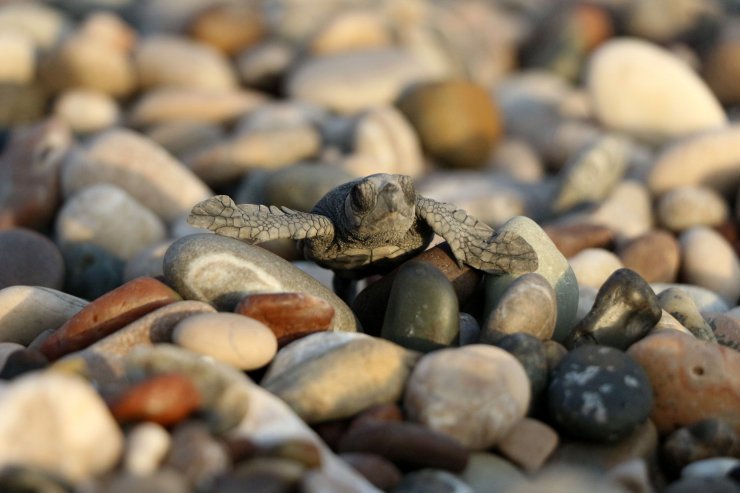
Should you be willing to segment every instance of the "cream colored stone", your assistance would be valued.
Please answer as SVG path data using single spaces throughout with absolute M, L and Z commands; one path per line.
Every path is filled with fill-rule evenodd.
M 706 288 L 715 292 L 724 298 L 730 306 L 736 305 L 740 296 L 740 260 L 730 244 L 718 233 L 711 229 L 704 227 L 698 226 L 685 231 L 679 238 L 681 249 L 681 262 L 683 275 L 686 282 Z
M 129 474 L 144 476 L 154 473 L 164 459 L 169 450 L 171 443 L 170 435 L 161 425 L 151 422 L 145 422 L 137 425 L 128 432 L 126 439 L 126 448 L 124 456 L 124 468 Z
M 498 443 L 526 413 L 530 399 L 530 387 L 528 378 L 523 367 L 510 353 L 493 346 L 476 344 L 453 349 L 444 349 L 430 353 L 423 357 L 415 367 L 407 383 L 404 399 L 404 407 L 410 419 L 454 438 L 467 447 L 473 449 L 485 449 Z
M 619 242 L 625 241 L 639 236 L 651 230 L 653 226 L 652 202 L 649 192 L 642 183 L 634 180 L 625 180 L 616 186 L 607 199 L 594 211 L 586 215 L 587 220 L 606 226 L 614 231 Z
M 15 32 L 29 37 L 33 42 L 35 47 L 42 49 L 49 49 L 58 41 L 65 29 L 67 23 L 62 13 L 56 9 L 43 3 L 31 2 L 5 2 L 0 7 L 0 31 L 7 32 Z
M 598 290 L 610 275 L 615 271 L 623 267 L 622 263 L 618 257 L 613 253 L 605 249 L 599 248 L 587 248 L 568 259 L 578 281 L 579 285 L 589 286 Z
M 83 89 L 71 89 L 62 93 L 56 101 L 53 110 L 58 117 L 69 125 L 73 132 L 80 134 L 94 133 L 115 125 L 119 118 L 119 108 L 114 99 L 107 94 L 93 90 Z
M 694 226 L 718 226 L 727 221 L 729 214 L 729 208 L 724 198 L 711 188 L 696 186 L 688 186 L 673 189 L 662 195 L 657 204 L 656 211 L 659 222 L 665 227 L 674 232 L 680 232 Z
M 4 467 L 19 464 L 57 474 L 75 482 L 90 479 L 112 469 L 118 461 L 123 448 L 123 439 L 121 431 L 102 399 L 92 387 L 80 378 L 46 371 L 28 374 L 3 385 L 0 394 L 0 465 Z
M 277 352 L 277 340 L 273 332 L 263 323 L 245 316 L 229 313 L 218 313 L 214 314 L 200 314 L 189 317 L 177 324 L 172 335 L 173 341 L 179 345 L 197 353 L 208 355 L 222 362 L 243 370 L 250 370 L 263 367 L 271 361 Z
M 32 41 L 29 37 L 18 32 L 0 30 L 0 61 L 0 82 L 12 84 L 27 84 L 33 81 L 35 74 L 35 48 Z
M 700 78 L 687 66 L 673 55 L 657 46 L 645 41 L 629 38 L 616 38 L 601 45 L 591 57 L 587 72 L 587 86 L 593 102 L 596 115 L 603 124 L 612 129 L 625 132 L 643 139 L 663 141 L 695 132 L 720 127 L 726 124 L 727 118 L 720 104 Z
M 368 10 L 347 10 L 340 13 L 323 26 L 310 43 L 310 49 L 314 54 L 321 55 L 383 47 L 391 44 L 391 36 L 384 19 L 380 13 Z
M 0 341 L 10 341 L 25 345 L 30 344 L 38 335 L 47 330 L 54 330 L 62 325 L 86 305 L 87 301 L 54 289 L 35 286 L 11 286 L 0 290 Z

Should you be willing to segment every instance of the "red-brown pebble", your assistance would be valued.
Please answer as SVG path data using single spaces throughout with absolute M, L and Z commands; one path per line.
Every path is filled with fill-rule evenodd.
M 197 409 L 201 401 L 199 393 L 191 379 L 181 374 L 173 373 L 158 375 L 136 384 L 117 397 L 110 406 L 111 412 L 119 422 L 124 423 L 138 421 L 150 421 L 165 426 L 172 425 L 181 421 Z
M 730 348 L 711 342 L 702 341 L 675 331 L 661 331 L 632 345 L 628 352 L 645 370 L 653 387 L 654 401 L 651 417 L 660 433 L 664 434 L 704 419 L 715 418 L 726 420 L 736 431 L 740 432 L 740 360 L 740 353 Z
M 607 248 L 613 243 L 615 236 L 614 232 L 606 226 L 594 224 L 573 224 L 569 225 L 550 225 L 543 228 L 560 252 L 567 258 L 571 257 L 579 252 L 588 248 Z
M 469 456 L 468 450 L 455 440 L 447 436 L 432 430 L 424 426 L 408 422 L 385 422 L 378 421 L 361 426 L 350 428 L 339 442 L 338 449 L 339 453 L 360 452 L 377 454 L 398 465 L 414 469 L 423 468 L 431 468 L 442 469 L 454 472 L 460 472 L 466 467 Z
M 177 293 L 161 282 L 149 277 L 140 277 L 128 282 L 98 298 L 86 306 L 46 339 L 39 350 L 52 360 L 74 351 L 81 349 L 110 334 L 139 318 L 156 309 L 181 299 Z
M 250 295 L 241 300 L 235 308 L 235 312 L 257 320 L 263 323 L 271 329 L 277 338 L 279 348 L 294 340 L 316 332 L 330 330 L 335 311 L 333 307 L 325 300 L 305 293 L 271 293 Z
M 637 237 L 624 244 L 617 252 L 618 256 L 625 267 L 633 270 L 639 274 L 649 283 L 658 282 L 675 282 L 678 272 L 680 261 L 680 254 L 679 245 L 675 237 L 666 231 L 654 230 Z

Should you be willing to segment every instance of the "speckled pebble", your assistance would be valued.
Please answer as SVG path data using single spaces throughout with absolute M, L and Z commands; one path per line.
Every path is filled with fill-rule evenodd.
M 716 338 L 710 325 L 702 316 L 693 301 L 686 292 L 678 288 L 670 288 L 663 291 L 658 295 L 658 299 L 662 308 L 672 316 L 692 334 L 697 338 L 701 340 L 716 342 Z

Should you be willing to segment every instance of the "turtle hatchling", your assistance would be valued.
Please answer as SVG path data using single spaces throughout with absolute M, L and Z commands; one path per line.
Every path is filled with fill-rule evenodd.
M 336 279 L 358 279 L 374 273 L 384 273 L 422 251 L 429 245 L 435 233 L 447 241 L 459 265 L 465 264 L 490 273 L 516 273 L 536 270 L 538 265 L 537 254 L 523 238 L 511 231 L 495 233 L 489 226 L 452 205 L 428 199 L 416 193 L 410 176 L 389 174 L 375 174 L 337 186 L 319 200 L 309 214 L 282 207 L 247 204 L 238 205 L 227 195 L 214 196 L 194 206 L 187 222 L 194 226 L 208 229 L 218 234 L 239 239 L 251 244 L 285 238 L 299 240 L 298 246 L 306 258 L 334 271 Z

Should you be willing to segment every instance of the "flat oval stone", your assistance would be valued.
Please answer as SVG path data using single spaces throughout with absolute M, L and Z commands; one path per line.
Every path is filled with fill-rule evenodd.
M 740 297 L 740 260 L 730 244 L 718 233 L 706 227 L 698 226 L 690 229 L 681 234 L 679 241 L 681 248 L 681 263 L 682 273 L 686 282 L 690 284 L 694 284 L 716 292 L 731 305 L 735 305 Z
M 650 286 L 657 294 L 672 287 L 678 287 L 687 293 L 693 300 L 700 312 L 704 313 L 713 312 L 726 312 L 730 309 L 726 301 L 716 293 L 708 289 L 691 284 L 677 283 L 655 283 Z
M 54 243 L 44 236 L 34 231 L 23 228 L 13 228 L 11 229 L 0 230 L 0 256 L 3 260 L 3 267 L 0 271 L 0 289 L 16 285 L 38 286 L 55 289 L 61 289 L 63 284 L 65 268 L 63 259 L 60 251 Z
M 192 21 L 189 27 L 189 31 L 194 38 L 215 48 L 227 55 L 235 55 L 259 41 L 263 36 L 266 30 L 265 21 L 262 14 L 258 8 L 248 5 L 216 5 L 199 12 Z
M 53 289 L 41 287 L 19 285 L 5 288 L 0 291 L 0 341 L 7 342 L 15 342 L 27 346 L 40 334 L 46 330 L 56 329 L 87 305 L 87 301 Z
M 175 242 L 165 254 L 164 267 L 165 276 L 170 284 L 187 299 L 193 299 L 215 304 L 221 309 L 230 311 L 245 295 L 260 293 L 291 292 L 306 293 L 326 300 L 335 310 L 332 330 L 353 332 L 357 330 L 355 318 L 350 308 L 330 290 L 286 261 L 262 248 L 221 236 L 210 234 L 197 234 L 184 237 Z
M 523 367 L 512 355 L 501 349 L 491 346 L 477 344 L 453 349 L 444 349 L 430 353 L 423 357 L 415 367 L 407 384 L 403 403 L 409 419 L 452 437 L 470 449 L 483 449 L 496 444 L 527 411 L 530 400 L 530 389 L 527 375 Z
M 164 223 L 151 211 L 142 205 L 121 188 L 108 184 L 98 184 L 82 190 L 68 199 L 57 216 L 55 226 L 57 242 L 63 245 L 71 243 L 92 243 L 104 248 L 125 261 L 141 250 L 154 244 L 163 241 L 166 237 L 166 229 Z
M 534 248 L 538 257 L 539 265 L 535 273 L 542 275 L 551 285 L 556 293 L 557 305 L 557 319 L 552 338 L 561 342 L 570 332 L 574 323 L 578 304 L 578 284 L 572 269 L 565 258 L 538 224 L 531 219 L 523 216 L 519 216 L 512 219 L 499 228 L 498 231 L 512 231 L 520 235 Z M 485 313 L 490 313 L 492 309 L 508 287 L 518 276 L 507 274 L 503 275 L 485 275 L 486 304 Z
M 625 241 L 643 234 L 651 230 L 653 226 L 653 218 L 652 197 L 643 182 L 633 179 L 625 179 L 617 184 L 605 201 L 592 211 L 585 214 L 584 221 L 604 225 L 614 231 L 618 242 Z
M 680 252 L 678 242 L 674 236 L 662 230 L 653 230 L 623 243 L 618 247 L 616 252 L 623 265 L 639 274 L 646 281 L 650 283 L 661 282 L 666 283 L 673 282 L 677 279 L 680 261 Z
M 582 251 L 568 259 L 580 286 L 589 286 L 598 290 L 610 276 L 616 271 L 623 267 L 619 258 L 613 253 L 607 250 L 598 248 L 589 248 Z
M 568 258 L 587 248 L 608 248 L 614 241 L 614 232 L 609 228 L 603 225 L 583 223 L 576 223 L 574 224 L 556 224 L 544 226 L 544 230 L 562 254 Z
M 127 423 L 137 421 L 149 421 L 165 426 L 173 425 L 181 421 L 198 408 L 201 400 L 197 389 L 192 381 L 188 377 L 181 374 L 173 373 L 155 376 L 141 382 L 136 383 L 114 398 L 110 405 L 111 413 L 119 423 Z
M 401 395 L 412 365 L 418 357 L 390 341 L 357 334 L 349 337 L 346 341 L 315 354 L 311 358 L 299 362 L 278 373 L 268 373 L 260 384 L 284 401 L 307 423 L 313 423 L 352 416 L 373 405 L 396 401 Z M 301 341 L 318 340 L 332 333 L 317 333 Z
M 702 340 L 716 342 L 716 338 L 710 325 L 702 316 L 693 301 L 685 291 L 675 287 L 664 290 L 658 295 L 658 299 L 662 308 L 672 316 L 692 334 L 697 338 Z
M 332 17 L 325 23 L 311 40 L 310 49 L 313 54 L 320 55 L 382 47 L 392 44 L 390 31 L 381 13 L 369 10 L 346 10 Z
M 415 423 L 403 422 L 385 422 L 378 421 L 351 428 L 340 440 L 338 447 L 339 453 L 357 452 L 378 454 L 401 467 L 412 468 L 435 468 L 458 472 L 462 471 L 467 464 L 468 452 L 464 447 L 451 437 Z
M 126 449 L 124 454 L 123 467 L 126 472 L 140 476 L 148 476 L 155 472 L 169 450 L 171 442 L 169 433 L 164 427 L 152 422 L 144 422 L 131 427 L 126 436 Z
M 555 291 L 549 282 L 542 276 L 536 273 L 528 273 L 514 280 L 506 289 L 488 316 L 481 334 L 481 338 L 491 340 L 495 339 L 492 332 L 499 334 L 512 334 L 520 332 L 528 334 L 542 340 L 550 339 L 554 332 L 557 316 L 557 300 Z
M 724 194 L 732 194 L 740 182 L 740 155 L 735 144 L 740 134 L 740 125 L 730 125 L 716 131 L 706 132 L 679 140 L 666 148 L 657 156 L 647 176 L 647 184 L 654 196 L 658 196 L 672 189 L 684 186 L 706 186 Z
M 121 431 L 102 400 L 92 387 L 80 378 L 52 372 L 36 372 L 20 378 L 4 386 L 0 402 L 0 465 L 22 464 L 51 472 L 75 482 L 91 479 L 112 469 L 118 461 L 123 449 L 123 437 Z M 64 423 L 64 427 L 58 427 L 54 423 Z M 55 440 L 49 440 L 53 433 Z
M 702 186 L 684 186 L 669 190 L 659 198 L 656 208 L 657 220 L 666 228 L 675 232 L 679 232 L 695 226 L 703 226 L 712 227 L 722 225 L 729 218 L 729 208 L 725 200 L 718 192 L 711 188 Z
M 620 350 L 604 346 L 590 345 L 574 349 L 564 357 L 553 372 L 548 392 L 548 405 L 551 415 L 560 427 L 577 437 L 595 441 L 614 441 L 627 436 L 647 420 L 653 403 L 651 386 L 645 371 L 631 358 Z
M 724 126 L 728 118 L 719 103 L 699 77 L 671 53 L 649 42 L 631 38 L 617 38 L 601 45 L 591 56 L 586 77 L 588 90 L 594 105 L 594 110 L 599 120 L 609 128 L 627 133 L 645 139 L 663 141 L 702 130 Z M 671 118 L 666 118 L 665 108 L 672 108 Z
M 662 434 L 704 419 L 717 418 L 726 420 L 736 431 L 740 433 L 740 414 L 736 413 L 740 406 L 740 352 L 714 343 L 701 341 L 677 332 L 661 331 L 638 342 L 629 349 L 629 354 L 643 367 L 649 378 L 654 391 L 654 405 L 650 417 Z
M 73 142 L 69 128 L 62 122 L 57 119 L 52 118 L 31 126 L 18 127 L 10 134 L 9 141 L 5 144 L 0 161 L 0 228 L 19 227 L 40 228 L 47 226 L 51 222 L 59 202 L 59 171 L 64 157 Z
M 40 347 L 41 352 L 51 359 L 56 359 L 68 353 L 85 347 L 105 336 L 112 333 L 133 321 L 162 306 L 179 300 L 180 296 L 164 284 L 152 278 L 141 277 L 129 282 L 95 300 L 86 306 L 48 337 Z
M 123 189 L 143 205 L 150 209 L 166 222 L 171 222 L 190 211 L 192 205 L 211 196 L 212 192 L 190 171 L 153 141 L 133 131 L 121 128 L 115 128 L 97 135 L 80 150 L 68 157 L 62 175 L 62 185 L 65 196 L 69 196 L 94 184 L 101 183 L 111 183 Z
M 273 332 L 264 324 L 256 320 L 238 314 L 224 313 L 199 314 L 188 317 L 177 324 L 172 332 L 172 338 L 175 343 L 194 352 L 210 356 L 222 362 L 243 370 L 251 370 L 263 367 L 271 361 L 277 352 L 277 341 Z
M 330 330 L 335 311 L 333 307 L 325 300 L 305 293 L 275 293 L 273 294 L 257 294 L 249 295 L 242 299 L 234 309 L 235 313 L 246 316 L 264 323 L 275 335 L 279 348 L 299 338 L 316 332 Z
M 115 100 L 107 94 L 89 89 L 74 88 L 63 92 L 56 101 L 54 107 L 54 114 L 67 124 L 75 134 L 88 134 L 104 130 L 116 124 L 120 116 L 120 110 Z
M 584 319 L 579 322 L 565 342 L 566 347 L 574 347 L 586 344 L 598 344 L 621 349 L 625 349 L 648 333 L 660 320 L 662 312 L 658 299 L 651 288 L 641 277 L 631 270 L 622 268 L 613 273 L 600 288 L 593 306 Z
M 381 333 L 382 337 L 410 349 L 426 352 L 453 344 L 459 335 L 458 302 L 452 285 L 442 273 L 434 267 L 426 263 L 411 261 L 400 267 L 395 277 Z

